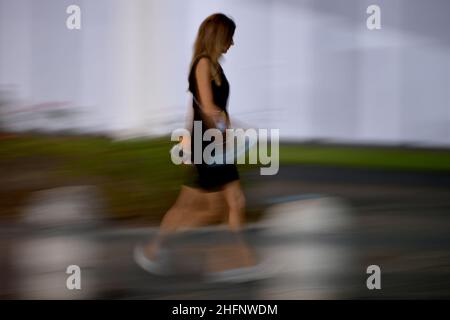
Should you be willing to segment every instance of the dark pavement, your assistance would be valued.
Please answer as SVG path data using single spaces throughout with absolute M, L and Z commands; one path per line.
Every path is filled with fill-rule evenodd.
M 1 226 L 2 245 L 0 266 L 2 273 L 1 298 L 34 298 L 191 299 L 331 299 L 450 298 L 450 178 L 449 174 L 404 172 L 311 166 L 287 166 L 281 168 L 278 175 L 270 177 L 250 173 L 243 176 L 248 206 L 261 208 L 266 214 L 258 223 L 249 225 L 244 234 L 244 239 L 258 256 L 263 266 L 258 277 L 237 282 L 209 282 L 204 273 L 204 265 L 208 258 L 227 254 L 225 248 L 233 243 L 228 232 L 220 226 L 184 232 L 174 238 L 169 247 L 174 251 L 172 264 L 179 266 L 178 273 L 167 276 L 154 276 L 140 269 L 131 258 L 136 243 L 149 239 L 156 229 L 128 228 L 109 223 L 99 225 L 54 229 L 28 230 L 20 226 Z M 76 292 L 67 290 L 64 283 L 67 276 L 61 266 L 78 263 L 83 273 L 83 290 Z M 381 290 L 368 290 L 366 284 L 366 267 L 377 264 L 381 269 Z

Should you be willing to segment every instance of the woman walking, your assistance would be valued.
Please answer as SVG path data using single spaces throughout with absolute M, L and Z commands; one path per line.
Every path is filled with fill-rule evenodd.
M 235 164 L 208 164 L 204 162 L 194 164 L 194 153 L 196 142 L 192 138 L 191 143 L 191 162 L 195 167 L 196 181 L 184 184 L 176 201 L 163 218 L 158 235 L 155 240 L 143 247 L 139 247 L 135 252 L 135 259 L 142 268 L 152 272 L 157 272 L 158 258 L 163 240 L 178 229 L 193 213 L 193 203 L 207 199 L 207 209 L 195 212 L 196 219 L 191 224 L 202 225 L 215 216 L 225 204 L 229 229 L 237 234 L 242 228 L 244 221 L 245 198 L 240 185 L 238 171 Z M 229 83 L 219 62 L 222 57 L 234 43 L 233 38 L 236 26 L 232 19 L 221 13 L 217 13 L 206 18 L 200 26 L 194 46 L 194 50 L 189 73 L 189 90 L 193 96 L 193 121 L 201 121 L 200 132 L 202 137 L 205 130 L 215 128 L 223 131 L 230 126 L 230 122 L 227 107 L 230 88 Z M 245 245 L 240 247 L 242 261 L 240 267 L 246 267 L 254 264 L 249 250 Z M 206 144 L 202 142 L 202 155 Z M 194 123 L 192 123 L 192 133 L 194 130 Z

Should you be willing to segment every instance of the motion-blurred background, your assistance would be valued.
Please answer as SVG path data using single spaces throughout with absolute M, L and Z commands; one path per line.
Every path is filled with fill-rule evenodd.
M 190 1 L 160 0 L 0 0 L 0 298 L 316 298 L 425 298 L 450 296 L 449 212 L 450 206 L 450 34 L 450 3 L 445 0 L 257 0 Z M 134 265 L 130 253 L 135 242 L 150 236 L 176 197 L 186 170 L 170 163 L 171 131 L 184 126 L 191 99 L 187 91 L 187 76 L 195 35 L 202 20 L 215 11 L 230 15 L 237 24 L 234 43 L 222 63 L 232 88 L 228 107 L 232 116 L 256 128 L 280 128 L 280 172 L 274 177 L 259 176 L 259 166 L 241 165 L 242 181 L 247 198 L 249 227 L 245 236 L 268 264 L 264 279 L 250 280 L 235 286 L 202 282 L 200 266 L 186 276 L 163 279 L 145 274 Z M 65 267 L 73 263 L 89 270 L 82 294 L 65 289 Z M 366 267 L 373 264 L 382 267 L 382 290 L 366 289 Z M 187 234 L 188 241 L 219 239 L 213 248 L 220 248 L 221 231 L 213 228 Z M 368 30 L 366 7 L 374 4 L 381 8 L 381 30 Z M 70 4 L 81 8 L 81 30 L 69 30 L 66 26 Z

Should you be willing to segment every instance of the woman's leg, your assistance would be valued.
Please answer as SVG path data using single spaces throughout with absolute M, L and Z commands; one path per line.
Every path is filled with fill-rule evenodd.
M 242 190 L 238 179 L 225 185 L 222 191 L 226 202 L 228 206 L 228 222 L 229 226 L 232 231 L 240 231 L 245 221 L 245 197 Z
M 185 222 L 182 226 L 186 228 L 193 228 L 215 224 L 224 222 L 227 215 L 226 207 L 222 192 L 203 192 L 199 198 L 198 196 L 198 201 L 193 207 L 191 211 L 185 214 L 187 218 Z
M 222 265 L 221 269 L 238 268 L 253 266 L 256 262 L 255 256 L 253 252 L 241 237 L 240 231 L 243 229 L 245 221 L 245 197 L 240 185 L 239 179 L 225 185 L 222 192 L 228 207 L 228 224 L 233 234 L 235 242 L 231 246 L 225 245 L 221 248 L 216 248 L 220 251 L 224 251 L 220 255 L 231 257 L 227 260 L 232 261 L 231 266 L 229 263 Z
M 185 220 L 185 213 L 188 212 L 190 208 L 194 207 L 196 200 L 201 196 L 201 192 L 197 189 L 185 186 L 182 186 L 178 197 L 175 202 L 172 206 L 166 213 L 163 218 L 161 223 L 159 233 L 162 234 L 167 234 L 175 231 L 183 224 L 183 220 Z
M 178 230 L 182 225 L 186 223 L 189 219 L 188 215 L 192 212 L 196 202 L 198 202 L 199 198 L 203 196 L 203 192 L 201 190 L 185 186 L 182 186 L 178 197 L 172 207 L 167 211 L 162 220 L 158 233 L 154 239 L 147 245 L 145 250 L 146 254 L 149 258 L 155 258 L 155 254 L 164 238 Z

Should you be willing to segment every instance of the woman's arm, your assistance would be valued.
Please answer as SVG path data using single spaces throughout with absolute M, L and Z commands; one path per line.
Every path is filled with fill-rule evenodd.
M 200 102 L 202 110 L 205 116 L 206 126 L 209 128 L 217 128 L 217 123 L 220 121 L 227 121 L 225 113 L 215 104 L 213 98 L 213 94 L 211 86 L 212 77 L 211 76 L 211 66 L 210 61 L 206 58 L 201 58 L 198 63 L 196 70 L 197 88 Z

